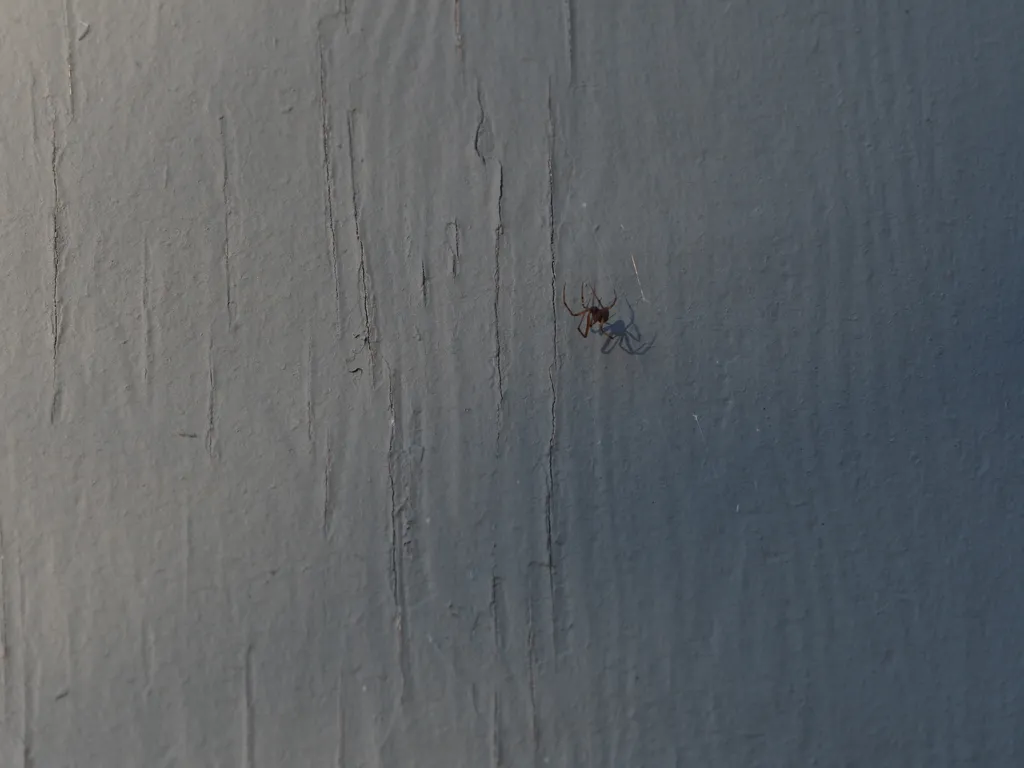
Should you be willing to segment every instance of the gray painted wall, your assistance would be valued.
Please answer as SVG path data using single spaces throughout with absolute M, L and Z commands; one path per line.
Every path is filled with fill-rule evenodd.
M 366 2 L 13 0 L 0 7 L 0 370 L 3 470 L 0 474 L 0 764 L 7 766 L 1011 766 L 1023 762 L 1022 383 L 1024 5 L 1005 2 L 579 2 Z M 617 301 L 608 336 L 580 337 L 561 300 L 586 280 Z

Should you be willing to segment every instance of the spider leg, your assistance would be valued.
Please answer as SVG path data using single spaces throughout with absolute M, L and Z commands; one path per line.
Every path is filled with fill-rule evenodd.
M 584 320 L 586 321 L 586 326 L 585 330 L 580 332 L 583 338 L 587 338 L 592 324 L 592 322 L 589 315 L 586 315 L 581 321 L 580 325 L 582 325 Z M 579 326 L 577 330 L 579 331 Z
M 612 300 L 611 304 L 607 305 L 606 309 L 611 309 L 612 306 L 614 306 L 617 300 L 617 293 L 616 291 L 613 297 L 613 302 Z
M 565 294 L 565 285 L 563 285 L 563 303 L 566 308 L 572 316 L 576 317 L 582 315 L 586 311 L 585 309 L 578 312 L 574 312 L 569 306 L 566 299 Z

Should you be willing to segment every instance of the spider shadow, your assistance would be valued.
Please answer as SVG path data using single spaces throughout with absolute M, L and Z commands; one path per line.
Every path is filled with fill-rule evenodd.
M 643 355 L 650 351 L 657 337 L 656 335 L 648 341 L 644 341 L 643 336 L 635 321 L 635 311 L 628 299 L 623 299 L 629 308 L 629 322 L 617 318 L 613 323 L 606 324 L 597 332 L 606 338 L 601 348 L 601 354 L 610 354 L 617 348 L 626 354 L 633 356 Z

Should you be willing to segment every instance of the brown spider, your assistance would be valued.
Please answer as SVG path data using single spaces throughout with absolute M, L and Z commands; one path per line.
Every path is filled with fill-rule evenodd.
M 577 329 L 581 336 L 586 338 L 592 326 L 598 326 L 598 331 L 603 333 L 604 324 L 608 322 L 610 315 L 610 310 L 617 301 L 617 292 L 614 296 L 612 303 L 605 306 L 597 296 L 596 291 L 592 286 L 592 302 L 589 306 L 584 298 L 583 285 L 581 285 L 581 301 L 582 309 L 576 313 L 567 303 L 565 292 L 565 288 L 563 284 L 563 303 L 568 311 L 575 317 L 581 317 Z M 585 322 L 586 330 L 580 330 Z

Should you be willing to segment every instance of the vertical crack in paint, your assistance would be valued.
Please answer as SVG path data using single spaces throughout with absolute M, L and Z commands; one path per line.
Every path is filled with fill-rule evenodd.
M 496 406 L 497 439 L 500 443 L 504 406 L 504 381 L 501 352 L 501 334 L 499 308 L 501 271 L 500 266 L 500 246 L 504 231 L 502 216 L 502 206 L 504 189 L 503 166 L 499 163 L 498 169 L 496 207 L 496 223 L 494 231 L 494 269 L 493 273 L 494 281 L 494 290 L 493 313 L 495 338 L 494 339 L 494 354 L 498 395 Z
M 482 99 L 482 93 L 479 81 L 477 81 L 476 91 L 478 111 L 479 112 L 478 119 L 474 135 L 474 151 L 482 163 L 486 166 L 486 158 L 483 153 L 480 145 L 481 137 L 487 118 Z

